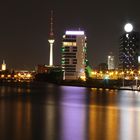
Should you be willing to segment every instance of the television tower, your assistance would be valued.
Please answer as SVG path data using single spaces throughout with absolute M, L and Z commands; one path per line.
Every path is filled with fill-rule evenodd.
M 49 62 L 49 66 L 53 66 L 53 46 L 55 39 L 54 40 L 53 26 L 53 11 L 51 11 L 51 19 L 50 26 L 51 24 L 49 37 L 48 41 L 50 45 L 50 55 Z

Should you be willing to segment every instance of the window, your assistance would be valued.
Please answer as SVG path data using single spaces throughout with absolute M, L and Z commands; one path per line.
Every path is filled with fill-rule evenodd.
M 66 55 L 63 57 L 68 58 L 76 58 L 75 54 L 74 56 Z
M 63 42 L 63 46 L 76 46 L 76 42 Z

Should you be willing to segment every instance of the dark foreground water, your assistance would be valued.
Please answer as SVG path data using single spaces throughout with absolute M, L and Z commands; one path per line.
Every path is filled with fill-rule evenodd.
M 130 91 L 104 90 L 100 89 L 89 89 L 80 87 L 57 86 L 50 84 L 27 84 L 29 85 L 9 86 L 0 86 L 0 140 L 140 140 L 140 92 Z

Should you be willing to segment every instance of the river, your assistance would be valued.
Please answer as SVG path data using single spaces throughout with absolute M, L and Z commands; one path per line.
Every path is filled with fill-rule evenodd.
M 43 83 L 28 83 L 24 85 L 1 85 L 0 88 L 0 140 L 140 140 L 140 92 L 136 91 L 122 90 L 99 89 L 93 88 L 76 87 L 68 86 L 59 86 L 51 84 Z

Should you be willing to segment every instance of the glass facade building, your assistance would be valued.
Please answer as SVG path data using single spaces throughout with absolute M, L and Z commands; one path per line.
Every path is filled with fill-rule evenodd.
M 120 38 L 120 42 L 119 55 L 119 68 L 123 70 L 128 69 L 133 69 L 131 70 L 138 69 L 138 63 L 139 47 L 139 33 L 137 32 L 131 31 L 133 32 L 123 34 Z

